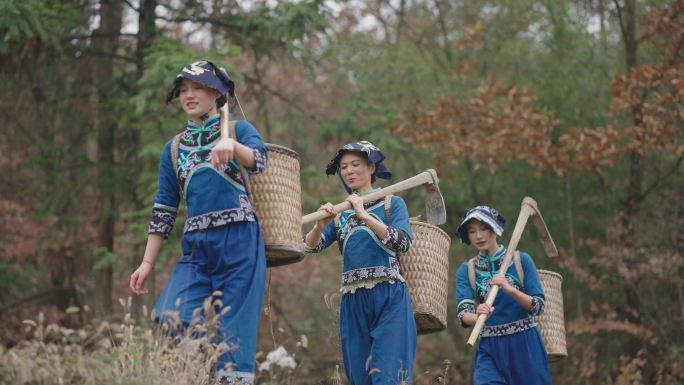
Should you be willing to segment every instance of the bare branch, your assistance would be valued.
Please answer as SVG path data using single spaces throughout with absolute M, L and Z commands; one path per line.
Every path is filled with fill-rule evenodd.
M 138 12 L 140 11 L 139 8 L 135 7 L 130 1 L 126 0 L 120 0 L 130 8 L 135 11 Z
M 653 191 L 657 186 L 676 172 L 677 172 L 682 163 L 684 159 L 684 154 L 678 158 L 677 161 L 670 170 L 663 174 L 659 174 L 650 186 L 647 187 L 639 197 L 639 201 L 643 201 L 651 191 Z
M 308 111 L 287 97 L 277 90 L 273 89 L 267 85 L 256 78 L 251 77 L 247 74 L 243 74 L 244 78 L 249 82 L 253 84 L 256 84 L 267 92 L 278 98 L 284 102 L 288 105 L 294 108 L 298 111 L 302 113 L 309 118 L 318 123 L 320 119 L 314 114 L 309 113 Z

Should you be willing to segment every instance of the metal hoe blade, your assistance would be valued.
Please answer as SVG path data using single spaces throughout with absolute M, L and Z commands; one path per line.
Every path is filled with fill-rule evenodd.
M 426 219 L 428 223 L 435 225 L 443 225 L 446 221 L 446 213 L 444 201 L 438 185 L 439 180 L 434 170 L 429 170 L 433 182 L 425 185 L 426 189 L 425 202 Z
M 525 197 L 522 204 L 531 207 L 534 213 L 531 217 L 533 223 L 536 229 L 538 237 L 548 257 L 556 257 L 560 255 L 555 244 L 551 236 L 535 200 L 529 197 Z

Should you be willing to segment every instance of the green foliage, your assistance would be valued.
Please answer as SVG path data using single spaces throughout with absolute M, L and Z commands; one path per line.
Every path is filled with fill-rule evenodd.
M 298 41 L 313 31 L 320 31 L 327 26 L 322 0 L 308 0 L 299 2 L 283 2 L 273 7 L 263 4 L 259 5 L 249 16 L 240 20 L 240 25 L 237 29 L 238 37 L 228 32 L 227 37 L 245 47 L 265 55 L 273 54 L 275 50 L 294 51 L 298 45 Z
M 97 248 L 95 251 L 96 255 L 98 258 L 93 266 L 93 271 L 97 271 L 104 268 L 115 265 L 118 259 L 117 254 L 105 248 Z
M 51 49 L 61 50 L 61 45 L 58 39 L 60 32 L 66 28 L 73 27 L 77 17 L 75 10 L 59 1 L 47 0 L 1 0 L 0 5 L 0 34 L 2 38 L 0 42 L 0 54 L 7 54 L 11 48 L 21 45 L 30 39 L 36 39 Z

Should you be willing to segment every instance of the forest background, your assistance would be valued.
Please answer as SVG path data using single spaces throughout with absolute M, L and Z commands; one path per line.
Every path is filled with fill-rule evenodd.
M 128 311 L 147 327 L 142 309 L 152 305 L 179 254 L 180 220 L 156 265 L 149 292 L 122 309 L 117 299 L 129 297 L 128 278 L 142 258 L 162 145 L 184 127 L 182 109 L 163 100 L 181 66 L 206 57 L 226 67 L 236 82 L 242 108 L 266 141 L 290 147 L 300 154 L 303 212 L 345 198 L 337 178 L 324 176 L 324 166 L 339 145 L 366 138 L 382 148 L 397 181 L 432 167 L 439 172 L 449 220 L 443 227 L 451 236 L 449 322 L 447 330 L 419 337 L 415 383 L 470 383 L 472 354 L 464 349 L 467 333 L 455 318 L 454 272 L 473 252 L 453 238 L 456 223 L 468 206 L 490 204 L 514 221 L 524 195 L 536 198 L 562 255 L 549 260 L 530 229 L 519 246 L 533 255 L 538 267 L 562 273 L 569 358 L 550 364 L 555 384 L 684 384 L 684 85 L 684 0 L 514 0 L 233 1 L 0 0 L 0 116 L 4 122 L 0 142 L 0 322 L 0 382 L 17 383 L 16 369 L 7 364 L 34 338 L 31 321 L 86 328 L 101 321 L 120 322 Z M 334 247 L 301 263 L 269 270 L 269 290 L 259 338 L 260 359 L 281 345 L 294 354 L 298 365 L 285 381 L 298 384 L 334 384 L 336 365 L 341 366 L 334 303 L 342 263 Z M 423 213 L 420 191 L 403 193 L 412 215 Z M 57 348 L 53 362 L 66 352 Z

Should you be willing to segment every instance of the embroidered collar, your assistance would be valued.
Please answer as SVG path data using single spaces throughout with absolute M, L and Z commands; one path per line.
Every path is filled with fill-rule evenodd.
M 500 245 L 498 250 L 491 256 L 486 255 L 482 253 L 478 253 L 476 261 L 476 267 L 480 270 L 486 271 L 490 271 L 494 273 L 498 271 L 503 260 L 503 257 L 507 249 L 502 245 Z
M 215 114 L 210 116 L 206 115 L 202 117 L 203 124 L 200 128 L 193 120 L 188 120 L 185 133 L 181 138 L 184 145 L 189 146 L 205 146 L 215 140 L 220 133 L 220 114 Z

